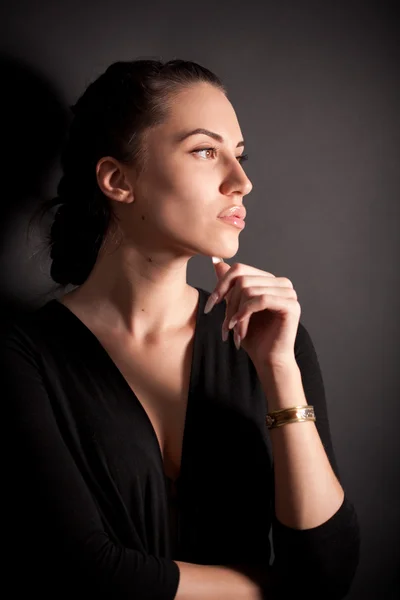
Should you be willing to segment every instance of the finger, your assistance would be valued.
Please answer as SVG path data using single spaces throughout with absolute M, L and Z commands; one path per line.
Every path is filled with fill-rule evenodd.
M 252 314 L 248 315 L 238 322 L 235 328 L 237 332 L 240 336 L 242 341 L 245 337 L 246 337 L 250 320 L 251 316 L 254 313 L 250 313 Z
M 245 293 L 242 294 L 237 312 L 233 314 L 229 323 L 228 324 L 228 330 L 233 328 L 243 341 L 247 333 L 247 332 L 251 316 L 255 311 L 250 309 L 246 310 L 247 305 L 250 300 L 255 297 L 260 296 L 266 293 L 266 290 L 274 289 L 277 295 L 279 292 L 279 288 L 270 288 L 265 286 L 262 286 L 246 288 Z
M 222 333 L 227 332 L 231 329 L 235 328 L 236 332 L 241 334 L 242 339 L 246 335 L 251 311 L 243 312 L 242 308 L 252 297 L 262 295 L 269 292 L 273 295 L 282 295 L 292 297 L 293 293 L 296 294 L 292 288 L 286 288 L 280 287 L 274 288 L 266 286 L 254 286 L 246 287 L 242 290 L 236 279 L 236 283 L 230 291 L 231 296 L 227 302 L 227 306 L 224 321 L 222 325 Z M 261 282 L 265 284 L 265 277 L 263 278 L 252 278 Z
M 241 336 L 243 340 L 247 334 L 248 327 L 250 320 L 252 314 L 266 309 L 275 310 L 282 308 L 283 301 L 283 308 L 287 306 L 287 301 L 297 301 L 298 297 L 295 290 L 286 288 L 253 288 L 251 297 L 241 302 L 238 311 L 233 316 L 228 326 L 231 325 Z
M 233 285 L 233 286 L 230 290 L 226 295 L 226 304 L 225 317 L 222 326 L 222 333 L 229 332 L 228 325 L 231 319 L 235 313 L 239 310 L 242 296 L 242 291 L 237 285 Z
M 240 337 L 241 342 L 245 337 L 247 334 L 249 324 L 251 316 L 251 314 L 238 321 L 237 324 L 234 326 L 233 331 L 237 333 L 236 334 L 240 336 Z
M 224 262 L 223 258 L 213 257 L 212 256 L 212 260 L 217 278 L 218 282 L 224 275 L 224 274 L 230 270 L 230 265 Z M 205 314 L 209 313 L 217 303 L 219 303 L 221 299 L 218 294 L 214 290 L 210 295 L 205 305 L 204 310 Z
M 228 324 L 230 329 L 235 326 L 235 321 L 237 322 L 243 320 L 251 310 L 252 305 L 251 301 L 254 298 L 264 295 L 280 296 L 284 298 L 292 298 L 297 300 L 298 297 L 296 292 L 293 288 L 279 287 L 259 286 L 257 287 L 252 287 L 246 288 L 244 292 L 241 294 L 237 309 L 232 315 L 230 321 Z
M 238 322 L 242 323 L 242 319 L 244 320 L 250 315 L 267 309 L 279 313 L 285 314 L 293 309 L 294 304 L 300 306 L 296 298 L 288 295 L 286 296 L 263 294 L 263 295 L 250 299 L 243 308 L 245 312 L 242 318 Z M 242 332 L 244 337 L 247 333 L 247 328 L 246 332 Z
M 223 259 L 221 258 L 216 257 L 212 257 L 212 260 L 217 278 L 218 282 L 225 274 L 225 273 L 229 271 L 231 267 L 229 264 L 225 263 Z
M 239 263 L 236 263 L 229 268 L 219 280 L 212 294 L 217 294 L 219 298 L 219 302 L 226 295 L 234 284 L 234 280 L 239 277 L 258 276 L 270 278 L 274 278 L 276 277 L 272 274 L 250 266 Z M 286 280 L 287 284 L 293 285 L 285 278 L 281 278 Z
M 214 292 L 218 294 L 221 300 L 230 293 L 234 286 L 238 286 L 244 294 L 248 288 L 255 286 L 264 286 L 269 289 L 276 288 L 293 290 L 293 284 L 288 278 L 284 277 L 278 278 L 268 275 L 261 276 L 243 275 L 239 275 L 234 278 L 228 272 L 220 282 Z M 272 285 L 269 286 L 269 281 Z
M 235 328 L 236 333 L 240 333 L 244 328 L 246 324 L 246 332 L 250 316 L 244 318 L 243 322 L 242 322 L 235 327 L 237 322 L 236 315 L 244 303 L 255 295 L 260 295 L 265 293 L 266 288 L 265 283 L 266 279 L 265 277 L 246 276 L 241 278 L 236 279 L 233 286 L 227 295 L 227 306 L 224 321 L 222 325 L 222 329 L 223 339 L 225 339 L 230 329 Z M 248 286 L 249 282 L 253 281 L 265 284 L 260 286 Z

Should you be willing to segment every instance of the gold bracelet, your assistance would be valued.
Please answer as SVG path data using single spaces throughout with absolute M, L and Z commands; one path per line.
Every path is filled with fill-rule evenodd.
M 279 427 L 289 423 L 309 421 L 316 421 L 316 419 L 313 406 L 309 405 L 302 405 L 270 412 L 266 417 L 266 424 L 269 430 L 270 429 Z

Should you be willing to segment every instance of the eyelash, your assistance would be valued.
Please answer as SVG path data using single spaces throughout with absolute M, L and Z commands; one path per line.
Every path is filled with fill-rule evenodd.
M 201 148 L 193 151 L 193 153 L 195 153 L 203 151 L 211 150 L 215 152 L 217 151 L 217 148 L 215 147 L 204 147 L 206 148 Z M 249 159 L 249 158 L 248 154 L 243 154 L 237 157 L 237 158 L 240 164 L 241 164 L 247 160 Z

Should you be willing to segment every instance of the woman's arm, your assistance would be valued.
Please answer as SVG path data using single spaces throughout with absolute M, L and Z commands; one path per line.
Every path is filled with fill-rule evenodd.
M 4 489 L 6 493 L 7 535 L 2 538 L 8 550 L 7 572 L 14 590 L 21 591 L 53 584 L 50 578 L 55 577 L 54 591 L 58 594 L 70 589 L 71 581 L 79 581 L 80 588 L 101 597 L 171 600 L 241 599 L 257 600 L 261 598 L 256 578 L 238 567 L 199 565 L 157 557 L 145 553 L 138 548 L 126 548 L 115 542 L 106 532 L 93 497 L 59 430 L 56 417 L 44 383 L 38 352 L 30 340 L 15 330 L 1 337 L 0 350 L 0 370 L 2 374 L 2 396 L 7 434 L 7 446 L 3 456 Z M 53 562 L 42 561 L 42 557 L 50 557 Z M 53 565 L 61 567 L 55 575 Z
M 51 577 L 55 578 L 55 596 L 71 591 L 71 580 L 77 585 L 77 594 L 82 589 L 98 597 L 172 600 L 175 596 L 179 580 L 179 568 L 172 560 L 147 554 L 139 547 L 124 547 L 111 538 L 105 529 L 94 499 L 60 432 L 55 414 L 44 384 L 38 353 L 19 332 L 10 333 L 2 336 L 0 347 L 0 371 L 2 376 L 3 442 L 7 435 L 7 453 L 2 453 L 3 465 L 2 507 L 6 506 L 2 530 L 8 529 L 2 538 L 7 558 L 7 565 L 3 564 L 4 576 L 9 577 L 14 591 L 41 591 L 51 586 Z
M 259 575 L 251 577 L 249 571 L 235 571 L 227 567 L 206 567 L 179 562 L 181 576 L 177 600 L 195 600 L 199 597 L 210 598 L 251 598 L 271 600 L 303 595 L 309 599 L 339 600 L 346 596 L 353 580 L 359 559 L 359 527 L 356 513 L 340 483 L 338 469 L 331 438 L 322 376 L 314 346 L 306 328 L 300 322 L 296 345 L 296 362 L 258 373 L 268 404 L 268 411 L 304 404 L 314 405 L 317 422 L 296 423 L 269 430 L 274 461 L 273 536 L 275 560 L 272 566 L 264 565 L 253 571 Z
M 339 480 L 339 474 L 331 438 L 323 380 L 316 352 L 309 334 L 300 321 L 295 348 L 295 362 L 285 365 L 271 366 L 258 373 L 267 399 L 268 411 L 299 405 L 314 405 L 316 422 L 293 423 L 269 430 L 274 461 L 274 476 L 275 488 L 273 524 L 272 528 L 275 557 L 274 568 L 280 572 L 282 585 L 294 585 L 293 590 L 302 590 L 308 598 L 343 599 L 350 588 L 359 561 L 360 539 L 359 525 L 354 507 L 345 494 Z
M 344 492 L 330 464 L 315 423 L 311 421 L 300 423 L 292 423 L 269 430 L 274 460 L 275 492 L 275 514 L 277 519 L 288 527 L 303 530 L 314 528 L 329 520 L 339 509 L 344 499 Z M 295 360 L 292 364 L 283 365 L 278 368 L 273 368 L 263 376 L 263 388 L 268 399 L 268 412 L 298 405 L 307 405 L 308 403 L 303 389 L 300 370 Z
M 177 593 L 176 600 L 256 600 L 268 599 L 262 592 L 263 588 L 260 581 L 260 577 L 250 574 L 250 569 L 235 569 L 230 567 L 220 566 L 207 566 L 188 563 L 180 561 L 176 561 L 180 571 L 180 579 Z

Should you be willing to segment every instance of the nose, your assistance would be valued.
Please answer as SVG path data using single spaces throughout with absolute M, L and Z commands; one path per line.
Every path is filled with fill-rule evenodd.
M 234 193 L 244 196 L 250 193 L 253 187 L 252 183 L 248 177 L 237 159 L 234 159 L 233 165 L 224 179 L 221 185 L 221 192 L 226 195 Z

